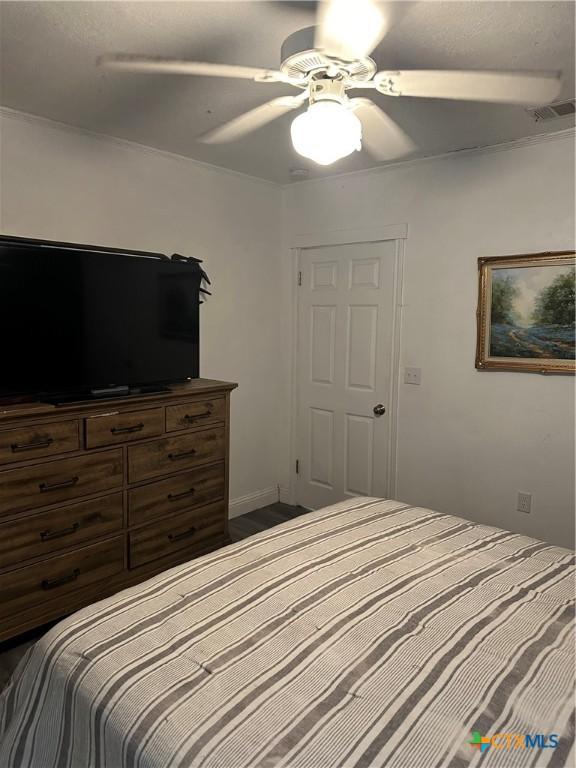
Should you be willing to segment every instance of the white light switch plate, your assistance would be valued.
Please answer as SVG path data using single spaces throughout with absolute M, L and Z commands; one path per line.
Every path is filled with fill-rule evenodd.
M 410 384 L 421 385 L 421 369 L 412 367 L 405 367 L 404 372 L 404 384 Z

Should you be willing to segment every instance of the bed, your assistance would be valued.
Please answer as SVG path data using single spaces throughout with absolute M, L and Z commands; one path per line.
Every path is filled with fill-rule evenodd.
M 574 553 L 518 534 L 390 500 L 364 498 L 350 500 L 303 516 L 178 567 L 79 612 L 54 627 L 24 657 L 0 699 L 0 765 L 4 768 L 180 768 L 194 766 L 229 768 L 288 766 L 292 768 L 432 768 L 436 766 L 574 766 L 573 644 L 574 622 Z

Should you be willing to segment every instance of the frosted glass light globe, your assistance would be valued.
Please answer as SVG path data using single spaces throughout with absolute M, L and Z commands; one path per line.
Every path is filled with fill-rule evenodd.
M 299 154 L 312 160 L 321 165 L 328 165 L 344 157 L 361 148 L 362 127 L 360 121 L 354 113 L 336 101 L 321 101 L 310 105 L 307 111 L 296 117 L 291 126 L 291 135 L 294 148 Z

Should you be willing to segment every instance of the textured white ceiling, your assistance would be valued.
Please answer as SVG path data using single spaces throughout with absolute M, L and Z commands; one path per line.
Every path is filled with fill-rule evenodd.
M 289 135 L 290 115 L 231 145 L 209 146 L 195 142 L 197 135 L 270 98 L 294 91 L 283 85 L 197 77 L 106 72 L 94 67 L 96 56 L 109 52 L 133 52 L 266 67 L 278 67 L 281 41 L 292 32 L 314 22 L 314 3 L 281 0 L 188 2 L 0 2 L 0 105 L 140 143 L 279 182 L 289 181 L 291 168 L 309 168 L 312 176 L 368 168 L 375 164 L 365 153 L 358 153 L 323 170 L 299 157 L 291 147 Z M 565 73 L 561 98 L 574 98 L 574 2 L 479 2 L 469 0 L 462 2 L 399 2 L 396 24 L 373 56 L 381 68 L 560 69 Z M 536 124 L 522 107 L 408 98 L 396 99 L 377 95 L 373 96 L 410 135 L 420 147 L 415 157 L 492 144 L 571 127 L 571 118 Z

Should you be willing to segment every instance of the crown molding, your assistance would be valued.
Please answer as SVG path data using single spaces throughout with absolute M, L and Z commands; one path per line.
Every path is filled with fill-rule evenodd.
M 219 166 L 183 155 L 136 142 L 93 131 L 57 121 L 41 116 L 24 112 L 0 105 L 0 117 L 48 127 L 57 130 L 88 137 L 122 148 L 146 153 L 181 163 L 187 163 L 199 168 L 281 189 L 289 189 L 295 186 L 318 184 L 334 180 L 385 173 L 399 168 L 403 169 L 443 160 L 520 149 L 533 145 L 570 139 L 576 141 L 576 128 L 570 128 L 550 133 L 539 134 L 493 145 L 479 146 L 411 159 L 398 161 L 365 169 L 282 183 Z
M 438 161 L 514 150 L 540 144 L 572 139 L 573 144 L 576 140 L 576 128 L 572 127 L 551 133 L 539 134 L 493 145 L 477 146 L 424 157 L 398 161 L 370 168 L 290 182 L 282 185 L 284 189 L 289 189 L 295 186 L 317 184 L 340 179 L 381 174 L 394 170 L 408 168 Z
M 73 134 L 92 138 L 119 148 L 142 152 L 155 156 L 160 156 L 172 161 L 183 162 L 205 170 L 210 170 L 225 175 L 243 179 L 278 188 L 282 186 L 276 182 L 195 159 L 188 156 L 153 147 L 136 142 L 93 131 L 57 121 L 41 116 L 24 112 L 0 105 L 0 117 L 6 118 L 21 122 L 38 125 Z

